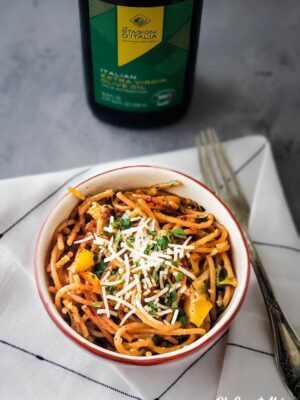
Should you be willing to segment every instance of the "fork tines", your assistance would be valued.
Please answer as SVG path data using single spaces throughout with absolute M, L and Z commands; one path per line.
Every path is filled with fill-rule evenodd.
M 249 205 L 242 191 L 233 169 L 227 156 L 224 148 L 218 137 L 217 133 L 213 128 L 209 128 L 204 130 L 196 137 L 196 141 L 198 150 L 199 160 L 205 183 L 211 188 L 232 206 L 237 203 L 249 212 Z

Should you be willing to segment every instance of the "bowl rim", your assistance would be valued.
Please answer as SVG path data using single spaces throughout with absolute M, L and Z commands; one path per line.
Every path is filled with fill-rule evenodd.
M 101 176 L 126 169 L 140 168 L 159 169 L 179 174 L 192 181 L 206 190 L 221 203 L 235 224 L 240 235 L 246 252 L 247 266 L 245 284 L 240 300 L 226 322 L 221 324 L 213 335 L 205 340 L 195 347 L 189 349 L 187 346 L 186 351 L 176 354 L 173 352 L 163 354 L 159 359 L 154 356 L 146 357 L 122 357 L 117 353 L 110 352 L 108 353 L 104 352 L 100 346 L 96 348 L 92 347 L 87 341 L 80 341 L 76 336 L 76 332 L 70 331 L 65 327 L 65 323 L 61 316 L 55 315 L 52 311 L 45 296 L 39 271 L 38 263 L 41 237 L 54 210 L 62 203 L 69 193 L 65 193 L 52 205 L 43 221 L 38 233 L 35 244 L 34 259 L 34 274 L 39 296 L 48 314 L 57 327 L 70 339 L 77 345 L 93 354 L 104 358 L 108 360 L 131 365 L 145 366 L 161 364 L 180 359 L 197 352 L 206 347 L 227 331 L 229 327 L 239 311 L 245 299 L 247 291 L 249 286 L 251 270 L 250 257 L 248 246 L 245 236 L 235 216 L 223 200 L 211 189 L 197 179 L 183 172 L 170 168 L 162 166 L 146 164 L 136 164 L 117 167 L 96 174 L 77 183 L 74 187 L 78 188 L 84 184 Z

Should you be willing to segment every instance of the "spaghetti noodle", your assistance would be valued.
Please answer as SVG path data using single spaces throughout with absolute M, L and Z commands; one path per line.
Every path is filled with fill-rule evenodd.
M 149 356 L 174 351 L 192 343 L 211 329 L 218 317 L 227 307 L 233 295 L 237 283 L 230 256 L 230 243 L 227 229 L 217 222 L 214 216 L 194 201 L 171 193 L 169 189 L 181 185 L 177 180 L 149 187 L 117 192 L 110 189 L 88 196 L 83 195 L 78 189 L 69 188 L 70 193 L 78 199 L 79 203 L 72 211 L 69 217 L 57 227 L 53 236 L 47 271 L 49 278 L 49 291 L 56 307 L 70 326 L 86 339 L 109 350 L 132 356 Z

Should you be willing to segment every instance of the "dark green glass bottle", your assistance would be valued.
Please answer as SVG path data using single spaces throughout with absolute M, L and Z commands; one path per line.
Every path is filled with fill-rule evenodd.
M 203 0 L 79 0 L 84 68 L 88 102 L 94 114 L 102 120 L 118 125 L 136 128 L 147 128 L 156 127 L 174 122 L 183 116 L 189 105 L 192 94 Z

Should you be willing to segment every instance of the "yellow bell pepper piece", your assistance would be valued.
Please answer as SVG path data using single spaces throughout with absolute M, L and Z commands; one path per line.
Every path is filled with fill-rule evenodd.
M 206 286 L 204 282 L 202 281 L 204 280 L 197 279 L 195 280 L 194 280 L 192 284 L 194 288 L 199 295 L 202 295 L 206 293 Z
M 94 256 L 92 252 L 86 249 L 84 249 L 80 251 L 75 260 L 75 263 L 76 271 L 79 272 L 85 271 L 94 265 L 94 261 L 93 256 Z
M 83 194 L 77 189 L 70 186 L 69 188 L 68 186 L 68 191 L 74 196 L 83 201 L 86 198 L 84 194 Z
M 101 218 L 102 214 L 103 214 L 101 205 L 100 204 L 96 202 L 92 202 L 92 204 L 87 212 L 89 214 L 93 217 L 93 219 L 97 221 L 97 220 Z
M 184 309 L 186 314 L 189 320 L 198 327 L 202 325 L 204 320 L 210 311 L 213 306 L 210 302 L 203 297 L 199 297 L 201 298 L 193 300 L 189 298 L 186 299 Z

